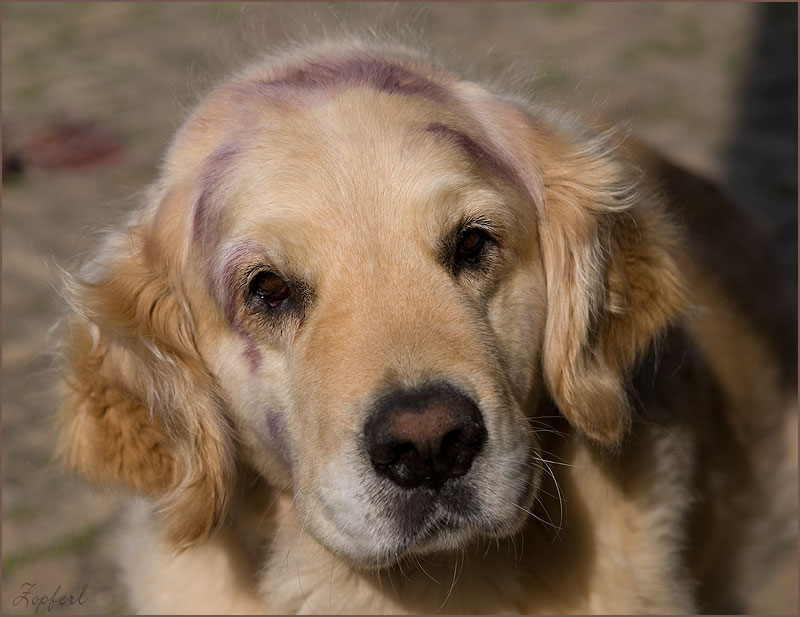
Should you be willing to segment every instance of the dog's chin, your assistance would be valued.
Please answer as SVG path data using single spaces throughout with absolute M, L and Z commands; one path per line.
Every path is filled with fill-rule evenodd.
M 452 551 L 467 545 L 475 540 L 478 535 L 474 529 L 450 527 L 446 529 L 440 529 L 433 533 L 416 538 L 400 537 L 393 541 L 389 541 L 365 551 L 353 551 L 353 544 L 340 547 L 336 554 L 353 565 L 357 570 L 370 571 L 389 569 L 411 558 L 427 556 L 433 554 Z
M 445 500 L 434 502 L 435 506 L 426 512 L 407 517 L 410 508 L 401 506 L 387 512 L 369 514 L 362 512 L 362 522 L 370 521 L 364 525 L 353 524 L 341 526 L 330 520 L 320 526 L 328 532 L 319 534 L 308 528 L 319 542 L 339 558 L 349 562 L 355 569 L 372 571 L 391 568 L 409 559 L 460 551 L 485 540 L 495 541 L 515 535 L 525 526 L 538 484 L 538 477 L 533 476 L 510 501 L 514 505 L 499 512 L 496 507 L 474 507 L 465 512 L 458 501 L 448 504 Z
M 411 559 L 459 552 L 483 540 L 499 540 L 513 535 L 520 531 L 528 519 L 524 516 L 519 516 L 514 520 L 500 521 L 495 524 L 453 521 L 448 519 L 432 520 L 427 528 L 413 534 L 397 534 L 392 538 L 387 537 L 380 545 L 359 548 L 356 541 L 339 543 L 334 547 L 328 547 L 340 558 L 347 561 L 355 568 L 362 571 L 372 571 L 389 569 Z

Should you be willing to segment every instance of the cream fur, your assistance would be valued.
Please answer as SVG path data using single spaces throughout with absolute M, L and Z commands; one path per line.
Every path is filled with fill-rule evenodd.
M 697 198 L 674 190 L 659 158 L 635 143 L 466 80 L 415 51 L 387 45 L 333 42 L 260 61 L 219 85 L 200 103 L 177 134 L 145 205 L 106 241 L 80 275 L 64 281 L 71 311 L 66 321 L 62 454 L 69 465 L 99 483 L 126 487 L 134 493 L 121 537 L 121 563 L 133 607 L 146 613 L 680 613 L 751 610 L 797 533 L 796 382 L 737 302 L 736 291 L 718 283 L 676 218 L 676 205 Z M 457 496 L 401 490 L 376 472 L 364 450 L 364 424 L 376 399 L 390 389 L 410 389 L 445 380 L 478 404 L 487 436 L 468 473 L 449 485 Z M 478 267 L 454 265 L 453 246 L 465 226 L 480 226 L 487 238 Z M 267 309 L 252 292 L 253 272 L 270 272 L 288 285 L 292 295 Z

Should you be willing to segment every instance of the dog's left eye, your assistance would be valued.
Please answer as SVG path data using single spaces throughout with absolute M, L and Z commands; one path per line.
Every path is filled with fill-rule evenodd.
M 270 308 L 276 308 L 279 306 L 292 295 L 292 289 L 288 283 L 277 275 L 271 272 L 261 272 L 255 276 L 250 284 L 250 289 L 251 293 Z
M 474 265 L 478 263 L 483 255 L 488 236 L 484 230 L 472 227 L 464 230 L 460 233 L 456 247 L 454 257 L 454 266 L 459 267 Z

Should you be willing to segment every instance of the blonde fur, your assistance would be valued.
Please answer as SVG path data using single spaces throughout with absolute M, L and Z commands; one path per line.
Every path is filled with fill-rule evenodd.
M 111 234 L 82 274 L 65 278 L 64 379 L 61 452 L 68 465 L 94 481 L 134 492 L 120 554 L 132 602 L 138 611 L 180 613 L 689 613 L 701 610 L 748 610 L 778 548 L 766 538 L 779 524 L 782 543 L 796 536 L 796 434 L 796 387 L 785 381 L 775 354 L 699 258 L 676 217 L 674 203 L 693 197 L 671 192 L 657 157 L 630 140 L 584 126 L 579 120 L 472 83 L 411 49 L 355 42 L 327 42 L 257 62 L 213 89 L 178 131 L 144 206 L 117 232 Z M 402 492 L 375 471 L 363 449 L 364 424 L 380 395 L 437 381 L 450 383 L 479 406 L 487 436 L 467 475 L 458 480 L 459 507 L 440 493 Z M 465 225 L 482 225 L 490 238 L 477 268 L 455 269 L 452 245 Z M 277 272 L 291 287 L 290 299 L 268 310 L 251 293 L 253 271 Z M 714 571 L 721 559 L 727 579 Z

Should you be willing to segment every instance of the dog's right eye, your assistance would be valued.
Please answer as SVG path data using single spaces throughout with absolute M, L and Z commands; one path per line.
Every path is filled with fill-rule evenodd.
M 258 274 L 253 278 L 250 284 L 250 291 L 252 295 L 267 306 L 272 309 L 279 307 L 283 302 L 290 298 L 293 292 L 291 286 L 284 280 L 274 273 L 265 271 Z
M 482 227 L 470 225 L 464 227 L 450 239 L 449 259 L 453 272 L 457 274 L 464 272 L 485 269 L 487 259 L 496 243 L 488 231 Z
M 454 256 L 455 265 L 458 267 L 477 264 L 482 254 L 487 238 L 486 234 L 483 230 L 476 228 L 468 228 L 460 233 Z

